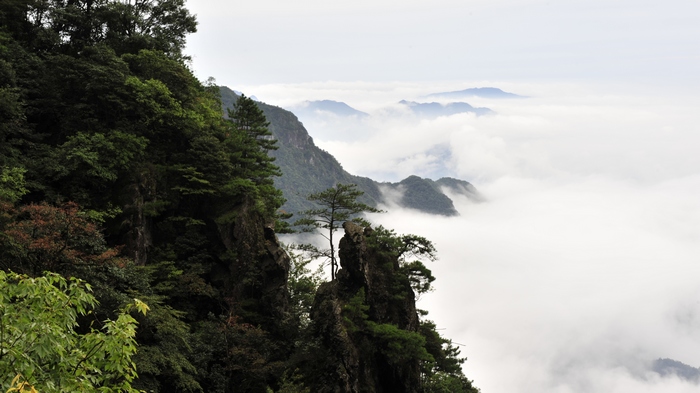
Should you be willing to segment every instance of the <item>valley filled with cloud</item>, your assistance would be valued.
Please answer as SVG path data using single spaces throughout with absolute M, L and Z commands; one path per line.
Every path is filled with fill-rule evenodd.
M 500 86 L 503 90 L 531 97 L 517 100 L 465 99 L 472 106 L 490 108 L 495 113 L 479 116 L 467 113 L 427 118 L 415 115 L 396 104 L 402 99 L 430 102 L 425 95 L 450 89 L 448 85 L 394 84 L 335 84 L 258 86 L 251 92 L 266 102 L 293 108 L 290 97 L 337 100 L 369 115 L 352 117 L 321 113 L 301 119 L 318 145 L 335 155 L 350 173 L 393 182 L 412 174 L 427 177 L 453 176 L 472 182 L 486 199 L 481 204 L 453 195 L 460 217 L 446 218 L 427 215 L 388 204 L 389 213 L 373 215 L 371 220 L 402 233 L 416 233 L 435 241 L 441 259 L 429 265 L 437 278 L 435 292 L 425 295 L 419 303 L 469 358 L 464 371 L 485 392 L 696 392 L 698 382 L 653 372 L 652 362 L 659 358 L 671 358 L 696 367 L 700 365 L 700 241 L 700 157 L 694 152 L 700 144 L 696 97 L 650 91 L 646 94 L 607 86 L 541 84 Z

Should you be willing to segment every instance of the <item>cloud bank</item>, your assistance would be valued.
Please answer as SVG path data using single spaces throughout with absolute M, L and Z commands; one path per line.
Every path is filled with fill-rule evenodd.
M 457 115 L 428 120 L 385 110 L 393 103 L 443 89 L 416 85 L 400 86 L 380 85 L 362 101 L 361 86 L 344 90 L 339 85 L 331 97 L 372 115 L 356 125 L 366 130 L 355 139 L 316 136 L 318 144 L 336 156 L 349 172 L 391 181 L 413 174 L 424 176 L 443 173 L 473 182 L 488 202 L 474 203 L 455 197 L 459 218 L 436 217 L 392 207 L 389 213 L 372 216 L 373 221 L 402 233 L 417 233 L 434 241 L 442 258 L 429 266 L 437 276 L 436 291 L 423 297 L 419 306 L 426 309 L 448 337 L 463 345 L 463 354 L 469 358 L 464 371 L 486 393 L 534 392 L 570 393 L 607 392 L 696 392 L 699 386 L 671 375 L 663 377 L 650 371 L 653 359 L 670 358 L 700 367 L 700 167 L 697 98 L 665 93 L 616 90 L 605 87 L 546 85 L 509 86 L 503 90 L 534 97 L 526 100 L 469 102 L 497 111 L 491 116 Z M 307 100 L 330 90 L 298 85 L 295 90 L 309 89 Z M 276 91 L 268 85 L 266 95 Z

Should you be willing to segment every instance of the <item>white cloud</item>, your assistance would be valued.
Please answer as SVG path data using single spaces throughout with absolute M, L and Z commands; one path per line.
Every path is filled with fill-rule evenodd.
M 690 391 L 698 386 L 649 374 L 647 365 L 658 357 L 670 357 L 696 366 L 700 364 L 700 266 L 696 261 L 700 251 L 700 207 L 695 197 L 700 191 L 700 176 L 652 185 L 641 185 L 600 176 L 571 179 L 567 182 L 505 178 L 479 188 L 490 201 L 478 204 L 459 202 L 460 218 L 440 218 L 395 210 L 375 220 L 402 233 L 417 233 L 434 240 L 442 258 L 430 266 L 438 279 L 436 292 L 426 296 L 419 306 L 429 310 L 447 336 L 464 345 L 463 352 L 469 359 L 464 370 L 486 392 L 567 392 Z
M 496 115 L 478 116 L 463 114 L 429 120 L 417 118 L 410 114 L 399 116 L 395 103 L 402 99 L 418 99 L 427 93 L 450 90 L 449 85 L 415 84 L 361 84 L 329 83 L 324 84 L 266 87 L 266 94 L 272 97 L 289 96 L 299 100 L 328 98 L 340 101 L 371 114 L 371 118 L 359 120 L 325 117 L 322 122 L 306 121 L 309 131 L 319 145 L 333 154 L 353 173 L 388 180 L 396 180 L 410 173 L 426 176 L 437 174 L 435 159 L 441 158 L 442 173 L 480 182 L 490 181 L 504 175 L 534 177 L 604 174 L 641 181 L 654 181 L 693 174 L 700 165 L 700 155 L 694 153 L 694 147 L 700 145 L 700 133 L 696 133 L 698 97 L 666 93 L 662 90 L 649 90 L 646 95 L 626 86 L 603 86 L 510 84 L 505 90 L 533 97 L 525 100 L 473 100 L 472 105 L 490 107 Z M 444 150 L 445 146 L 451 150 L 451 157 L 438 157 L 429 149 Z
M 473 181 L 488 202 L 474 203 L 456 197 L 460 218 L 435 217 L 390 206 L 391 213 L 374 216 L 375 221 L 400 232 L 421 234 L 434 241 L 442 259 L 429 266 L 437 276 L 436 291 L 423 297 L 419 306 L 428 309 L 445 335 L 464 345 L 463 354 L 469 357 L 464 370 L 483 391 L 491 393 L 522 392 L 572 393 L 683 392 L 697 391 L 698 386 L 674 377 L 661 377 L 648 371 L 651 360 L 665 356 L 700 367 L 700 218 L 700 170 L 697 98 L 600 86 L 562 85 L 511 85 L 506 90 L 534 97 L 526 100 L 476 102 L 471 104 L 492 107 L 498 114 L 491 116 L 458 115 L 429 120 L 395 116 L 381 107 L 398 101 L 396 95 L 414 93 L 405 99 L 447 89 L 413 85 L 377 85 L 373 104 L 360 108 L 373 116 L 365 123 L 373 132 L 368 138 L 352 141 L 319 141 L 353 173 L 398 178 L 430 169 L 438 161 L 429 153 L 435 145 L 451 147 L 451 159 L 444 166 L 466 180 Z M 345 91 L 337 85 L 335 98 L 356 107 L 352 99 L 372 84 Z

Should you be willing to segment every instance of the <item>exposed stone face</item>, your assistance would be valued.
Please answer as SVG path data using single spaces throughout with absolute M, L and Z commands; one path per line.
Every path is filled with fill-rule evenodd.
M 290 258 L 281 246 L 272 228 L 265 225 L 261 216 L 244 204 L 238 208 L 236 220 L 230 223 L 219 224 L 219 232 L 221 240 L 225 247 L 234 256 L 223 269 L 225 273 L 225 281 L 224 286 L 226 291 L 235 304 L 253 302 L 255 313 L 264 320 L 248 322 L 260 324 L 268 331 L 275 332 L 280 328 L 281 322 L 286 319 L 289 301 L 288 297 L 287 282 L 290 265 Z
M 146 264 L 153 245 L 152 219 L 148 217 L 145 211 L 146 204 L 154 201 L 156 193 L 156 182 L 152 173 L 146 170 L 138 174 L 134 182 L 125 188 L 125 194 L 121 197 L 125 200 L 123 204 L 124 216 L 121 224 L 121 230 L 125 230 L 122 241 L 125 246 L 125 251 L 128 256 L 133 259 L 136 264 L 142 266 Z
M 379 323 L 392 323 L 403 329 L 416 332 L 420 326 L 415 306 L 415 296 L 409 285 L 398 288 L 402 295 L 400 300 L 396 295 L 396 281 L 394 276 L 398 274 L 399 266 L 398 260 L 390 255 L 383 255 L 375 250 L 368 248 L 367 237 L 372 236 L 373 230 L 369 227 L 364 229 L 351 222 L 345 222 L 344 227 L 346 233 L 340 242 L 339 252 L 341 269 L 338 274 L 338 280 L 341 285 L 351 291 L 365 288 L 367 303 L 370 307 L 369 319 Z
M 277 324 L 284 320 L 288 311 L 289 301 L 287 283 L 290 266 L 290 257 L 282 247 L 273 229 L 265 226 L 264 231 L 265 247 L 266 253 L 261 256 L 260 261 L 261 271 L 263 272 L 261 289 L 262 299 L 270 306 Z
M 315 329 L 315 335 L 321 338 L 322 345 L 329 351 L 329 358 L 324 368 L 319 370 L 321 384 L 316 388 L 319 393 L 325 393 L 329 392 L 338 393 L 360 392 L 360 371 L 361 355 L 356 344 L 351 337 L 343 322 L 343 317 L 342 313 L 345 302 L 339 298 L 337 281 L 324 283 L 318 288 L 311 315 Z M 365 390 L 370 393 L 375 390 Z
M 377 343 L 366 331 L 354 331 L 346 320 L 344 309 L 355 295 L 364 290 L 366 300 L 368 320 L 380 324 L 392 324 L 402 329 L 414 332 L 418 330 L 419 322 L 415 307 L 415 299 L 410 285 L 401 285 L 396 279 L 399 267 L 396 257 L 389 253 L 382 253 L 367 243 L 373 232 L 369 227 L 364 229 L 352 223 L 344 223 L 345 235 L 341 240 L 339 250 L 341 268 L 338 273 L 336 281 L 322 284 L 318 290 L 311 315 L 318 336 L 329 353 L 328 366 L 323 371 L 326 392 L 351 393 L 357 392 L 382 393 L 411 393 L 420 391 L 419 364 L 417 359 L 399 364 L 393 364 L 375 347 Z

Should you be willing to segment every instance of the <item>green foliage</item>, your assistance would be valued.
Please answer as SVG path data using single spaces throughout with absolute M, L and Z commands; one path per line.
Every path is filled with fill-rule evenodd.
M 280 386 L 276 393 L 311 393 L 311 391 L 308 387 L 304 387 L 303 378 L 299 373 L 298 369 L 290 374 L 286 372 L 281 381 Z
M 136 352 L 136 342 L 134 338 L 137 324 L 134 318 L 124 311 L 116 319 L 103 321 L 99 329 L 91 327 L 86 334 L 76 333 L 79 317 L 88 315 L 98 303 L 90 292 L 90 286 L 75 278 L 68 280 L 54 273 L 48 273 L 41 277 L 36 278 L 0 271 L 0 325 L 2 329 L 0 341 L 0 385 L 4 391 L 17 383 L 12 379 L 21 374 L 26 382 L 42 392 L 88 391 L 137 392 L 130 386 L 136 375 L 136 368 L 132 358 Z M 145 314 L 148 308 L 143 302 L 135 301 L 133 308 Z
M 315 208 L 315 204 L 305 198 L 310 193 L 319 192 L 339 183 L 344 184 L 357 184 L 359 189 L 366 193 L 358 200 L 371 206 L 376 206 L 381 197 L 377 183 L 368 178 L 350 175 L 332 155 L 314 145 L 313 141 L 294 114 L 281 108 L 263 103 L 258 101 L 257 106 L 262 109 L 267 119 L 270 123 L 269 130 L 275 135 L 279 149 L 269 153 L 276 158 L 275 164 L 283 169 L 284 175 L 275 179 L 275 186 L 282 190 L 286 201 L 283 206 L 284 210 L 295 215 L 304 210 Z M 239 96 L 230 89 L 224 86 L 220 86 L 221 97 L 224 108 L 231 108 Z
M 81 132 L 67 138 L 67 142 L 60 146 L 58 153 L 63 156 L 65 160 L 64 169 L 65 173 L 79 174 L 81 178 L 87 181 L 101 181 L 112 182 L 117 180 L 120 171 L 128 170 L 132 161 L 142 158 L 148 143 L 146 138 L 118 131 L 112 131 L 107 134 L 95 133 L 91 135 Z
M 444 338 L 438 333 L 435 323 L 429 320 L 421 321 L 419 331 L 426 340 L 426 348 L 434 359 L 434 363 L 430 364 L 431 369 L 427 371 L 428 373 L 443 372 L 449 374 L 461 373 L 461 366 L 466 360 L 466 358 L 459 358 L 460 352 L 458 347 L 454 346 L 451 340 Z
M 258 208 L 270 218 L 275 217 L 277 210 L 284 201 L 281 192 L 273 187 L 273 177 L 282 175 L 279 168 L 273 164 L 275 159 L 268 155 L 268 151 L 277 149 L 276 141 L 268 129 L 269 123 L 266 119 L 264 114 L 258 107 L 255 101 L 243 95 L 237 100 L 232 109 L 228 110 L 228 115 L 233 126 L 233 130 L 227 137 L 226 143 L 232 147 L 233 167 L 233 177 L 237 179 L 237 182 L 228 187 L 232 195 L 241 195 L 245 192 L 250 193 L 254 187 L 260 203 Z M 241 180 L 250 181 L 245 188 Z
M 242 95 L 233 106 L 233 109 L 228 109 L 228 115 L 237 130 L 244 131 L 250 138 L 254 140 L 261 150 L 266 153 L 270 150 L 277 150 L 276 142 L 268 128 L 270 124 L 267 120 L 263 112 L 252 99 Z M 273 157 L 268 158 L 258 157 L 265 161 L 274 161 Z
M 360 288 L 356 294 L 347 301 L 342 310 L 344 323 L 349 332 L 354 333 L 364 331 L 367 322 L 369 307 L 366 303 L 366 297 L 364 288 Z
M 473 386 L 471 381 L 462 375 L 456 375 L 443 372 L 437 372 L 424 381 L 423 390 L 424 393 L 480 393 L 479 389 Z
M 369 305 L 366 304 L 364 288 L 360 288 L 358 292 L 346 302 L 343 308 L 343 317 L 346 328 L 351 334 L 362 333 L 368 336 L 376 349 L 385 356 L 388 362 L 397 365 L 411 360 L 434 361 L 433 357 L 425 349 L 426 339 L 422 334 L 402 329 L 392 323 L 378 323 L 368 319 Z
M 262 228 L 277 221 L 277 230 L 284 230 L 279 209 L 284 200 L 275 185 L 281 175 L 273 157 L 279 153 L 272 129 L 294 117 L 245 97 L 238 98 L 225 120 L 217 87 L 199 82 L 185 63 L 184 38 L 196 29 L 196 20 L 184 7 L 184 0 L 93 1 L 9 0 L 0 2 L 0 264 L 9 285 L 21 284 L 23 294 L 1 288 L 0 363 L 2 388 L 50 391 L 132 391 L 136 388 L 157 392 L 193 392 L 270 391 L 309 392 L 307 370 L 290 372 L 324 360 L 324 350 L 310 328 L 309 315 L 320 280 L 320 271 L 310 272 L 308 259 L 293 259 L 285 296 L 283 279 L 288 267 L 270 258 L 269 233 Z M 328 235 L 333 276 L 338 269 L 332 235 L 346 220 L 358 220 L 359 213 L 371 211 L 379 189 L 368 179 L 349 177 L 328 153 L 313 155 L 321 171 L 341 183 L 357 183 L 371 194 L 365 199 L 357 186 L 339 184 L 311 199 L 323 208 L 309 211 L 305 227 Z M 357 335 L 378 343 L 377 352 L 400 363 L 399 347 L 422 359 L 420 338 L 389 325 L 368 321 L 364 294 L 357 294 L 343 312 Z M 413 280 L 416 291 L 427 291 L 432 277 L 420 261 L 435 252 L 424 239 L 385 236 L 389 254 L 403 258 L 397 281 Z M 114 311 L 136 296 L 151 305 L 147 315 L 145 303 L 132 303 L 132 314 Z M 333 183 L 303 184 L 304 191 L 323 189 Z M 6 345 L 8 336 L 26 347 Z M 37 277 L 12 276 L 11 270 Z
M 438 333 L 437 328 L 434 322 L 425 320 L 420 323 L 419 333 L 425 338 L 425 348 L 433 359 L 422 363 L 422 370 L 424 390 L 425 393 L 450 393 L 455 392 L 462 393 L 476 393 L 480 391 L 473 386 L 471 381 L 464 376 L 461 366 L 467 359 L 460 356 L 460 349 L 454 345 L 452 341 L 443 337 Z
M 419 333 L 401 329 L 395 325 L 386 323 L 381 324 L 370 321 L 367 321 L 367 328 L 379 350 L 387 359 L 389 363 L 397 365 L 412 360 L 428 361 L 433 361 L 433 357 L 426 351 L 425 344 L 425 337 Z
M 107 28 L 104 38 L 110 45 L 124 52 L 132 52 L 138 49 L 156 49 L 170 54 L 175 57 L 183 57 L 181 52 L 185 44 L 185 36 L 190 33 L 196 32 L 197 21 L 184 6 L 184 0 L 149 0 L 147 1 L 125 2 L 108 2 L 105 8 L 105 24 Z
M 433 261 L 437 260 L 437 251 L 433 243 L 425 237 L 411 234 L 397 235 L 393 230 L 389 230 L 381 226 L 373 229 L 368 239 L 368 244 L 378 252 L 398 261 L 400 277 L 407 280 L 410 284 L 415 293 L 419 296 L 432 290 L 432 283 L 435 279 L 430 269 L 426 267 L 423 261 Z
M 313 261 L 310 259 L 304 259 L 302 255 L 297 254 L 290 248 L 286 249 L 291 259 L 287 283 L 290 300 L 290 312 L 295 323 L 302 328 L 308 327 L 310 321 L 309 316 L 316 292 L 323 279 L 322 274 L 322 265 L 316 271 L 312 271 L 307 266 Z
M 258 327 L 239 321 L 237 317 L 231 316 L 225 320 L 222 326 L 226 345 L 226 367 L 231 376 L 232 386 L 241 391 L 248 392 L 261 392 L 265 390 L 269 381 L 273 380 L 276 375 L 280 375 L 285 367 L 284 363 L 275 359 L 280 348 L 280 343 L 275 342 L 269 333 Z
M 25 186 L 24 174 L 27 172 L 24 168 L 0 168 L 0 202 L 7 202 L 13 204 L 20 200 L 22 196 L 28 192 Z
M 293 224 L 306 232 L 324 230 L 328 232 L 318 231 L 322 236 L 328 240 L 330 249 L 322 250 L 307 246 L 306 251 L 311 251 L 313 257 L 324 257 L 330 260 L 331 268 L 331 279 L 334 280 L 339 266 L 337 259 L 334 240 L 334 233 L 340 228 L 344 222 L 352 220 L 368 226 L 368 223 L 357 215 L 366 212 L 372 212 L 376 213 L 382 211 L 358 201 L 358 198 L 364 194 L 353 184 L 338 184 L 319 193 L 310 194 L 307 198 L 322 207 L 301 212 L 302 217 Z
M 184 0 L 148 0 L 133 2 L 125 2 L 110 0 L 65 3 L 49 0 L 30 1 L 12 0 L 4 2 L 0 12 L 0 25 L 7 26 L 8 30 L 25 45 L 34 49 L 57 49 L 63 52 L 76 53 L 86 46 L 103 43 L 117 49 L 119 53 L 133 52 L 142 49 L 155 49 L 181 59 L 186 35 L 196 31 L 196 20 L 184 7 Z
M 419 296 L 424 293 L 432 291 L 432 282 L 436 280 L 431 271 L 420 261 L 413 261 L 402 264 L 400 268 L 401 273 L 407 277 L 411 286 L 415 293 Z
M 192 350 L 190 346 L 190 328 L 182 319 L 184 314 L 157 300 L 157 297 L 147 298 L 152 307 L 151 312 L 140 321 L 140 327 L 136 337 L 140 344 L 139 353 L 133 358 L 139 368 L 139 379 L 134 382 L 134 386 L 146 390 L 164 391 L 201 392 L 202 388 L 196 380 L 196 369 L 189 359 Z

